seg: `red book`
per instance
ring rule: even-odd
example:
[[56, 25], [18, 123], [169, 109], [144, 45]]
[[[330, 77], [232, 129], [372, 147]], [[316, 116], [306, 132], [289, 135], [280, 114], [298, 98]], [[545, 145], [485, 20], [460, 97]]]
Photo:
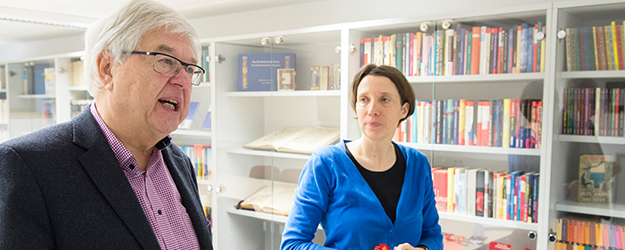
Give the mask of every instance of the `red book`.
[[481, 27], [480, 26], [476, 26], [472, 28], [472, 42], [471, 47], [472, 45], [471, 58], [471, 75], [475, 75], [479, 74], [480, 56]]
[[538, 41], [536, 38], [536, 34], [538, 31], [538, 27], [537, 23], [534, 27], [533, 33], [532, 38], [533, 36], [533, 58], [532, 69], [529, 69], [526, 71], [531, 72], [538, 72], [537, 69], [537, 57], [541, 56], [536, 54], [538, 54]]
[[526, 208], [525, 210], [526, 204], [526, 200], [525, 198], [527, 194], [526, 193], [526, 187], [527, 183], [525, 175], [523, 175], [518, 178], [519, 183], [518, 188], [518, 208], [517, 210], [519, 213], [518, 221], [522, 221], [525, 222], [527, 221], [526, 216], [527, 218]]
[[434, 184], [433, 182], [434, 187], [436, 207], [439, 212], [447, 212], [448, 200], [448, 189], [447, 191], [448, 183], [447, 184], [448, 176], [448, 171], [449, 170], [445, 169], [434, 170], [433, 174]]

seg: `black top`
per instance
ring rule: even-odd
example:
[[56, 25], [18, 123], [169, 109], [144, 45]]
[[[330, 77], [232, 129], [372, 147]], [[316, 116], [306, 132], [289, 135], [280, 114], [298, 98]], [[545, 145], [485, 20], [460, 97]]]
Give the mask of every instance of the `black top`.
[[393, 223], [395, 222], [397, 205], [399, 201], [404, 180], [406, 165], [405, 159], [401, 151], [397, 145], [393, 143], [395, 149], [396, 161], [390, 169], [382, 172], [376, 172], [367, 170], [358, 163], [347, 147], [346, 148], [346, 153], [355, 165], [378, 199], [383, 207], [387, 215]]

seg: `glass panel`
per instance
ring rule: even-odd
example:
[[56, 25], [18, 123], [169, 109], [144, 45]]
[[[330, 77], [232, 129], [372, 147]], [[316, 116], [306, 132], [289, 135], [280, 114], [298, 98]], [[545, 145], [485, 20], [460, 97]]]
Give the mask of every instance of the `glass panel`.
[[[416, 91], [415, 113], [399, 127], [394, 140], [415, 148], [426, 154], [432, 166], [436, 197], [443, 231], [448, 236], [445, 249], [486, 249], [491, 242], [511, 245], [513, 249], [537, 249], [537, 213], [542, 139], [541, 134], [545, 55], [546, 40], [533, 39], [535, 33], [546, 31], [547, 9], [533, 11], [502, 13], [491, 16], [468, 17], [451, 20], [429, 21], [393, 25], [358, 30], [361, 37], [361, 49], [365, 52], [361, 59], [361, 66], [367, 62], [393, 66], [403, 71]], [[395, 41], [394, 50], [384, 50], [394, 48], [383, 46], [386, 41]]]
[[46, 78], [46, 71], [50, 71], [54, 73], [54, 60], [41, 60], [39, 61], [31, 61], [23, 63], [17, 63], [9, 64], [8, 69], [8, 97], [10, 110], [9, 111], [9, 125], [11, 138], [17, 137], [28, 133], [52, 125], [56, 123], [56, 114], [54, 84], [50, 85], [50, 82], [54, 83], [54, 79]]
[[4, 141], [9, 139], [8, 120], [9, 115], [8, 111], [7, 90], [7, 86], [6, 82], [7, 82], [6, 68], [3, 64], [0, 68], [0, 143]]
[[600, 4], [589, 6], [564, 6], [557, 9], [557, 15], [559, 35], [567, 35], [557, 41], [555, 91], [554, 134], [550, 200], [550, 215], [549, 228], [556, 236], [555, 248], [576, 245], [588, 247], [613, 248], [622, 248], [624, 238], [619, 235], [625, 224], [625, 216], [622, 212], [625, 207], [623, 177], [620, 172], [623, 161], [622, 153], [625, 149], [625, 141], [623, 137], [623, 94], [625, 90], [625, 75], [622, 49], [625, 3], [616, 4]]
[[[285, 34], [281, 36], [255, 37], [248, 39], [221, 41], [215, 43], [215, 53], [224, 60], [215, 60], [214, 96], [216, 100], [215, 135], [216, 164], [218, 173], [217, 182], [222, 191], [217, 193], [215, 215], [215, 246], [219, 249], [279, 249], [282, 233], [288, 212], [292, 206], [293, 194], [302, 168], [310, 155], [309, 149], [296, 147], [282, 148], [278, 147], [284, 138], [274, 132], [286, 129], [290, 131], [308, 127], [329, 127], [335, 129], [338, 140], [340, 120], [340, 92], [331, 85], [331, 69], [340, 62], [340, 54], [335, 53], [335, 47], [340, 45], [340, 30], [299, 34]], [[317, 71], [318, 80], [312, 80], [311, 68]], [[320, 230], [315, 242], [324, 241]], [[262, 143], [255, 145], [251, 143], [262, 138]], [[300, 152], [291, 154], [288, 149]]]
[[[189, 114], [179, 126], [178, 129], [171, 134], [173, 140], [190, 158], [193, 163], [196, 173], [200, 197], [205, 214], [210, 221], [214, 223], [213, 216], [214, 207], [213, 200], [213, 195], [216, 188], [215, 173], [213, 164], [212, 135], [212, 119], [213, 115], [212, 88], [210, 82], [204, 81], [198, 86], [192, 86]], [[198, 64], [208, 72], [209, 66], [207, 59], [209, 50], [209, 46], [207, 45], [202, 47], [202, 54]]]

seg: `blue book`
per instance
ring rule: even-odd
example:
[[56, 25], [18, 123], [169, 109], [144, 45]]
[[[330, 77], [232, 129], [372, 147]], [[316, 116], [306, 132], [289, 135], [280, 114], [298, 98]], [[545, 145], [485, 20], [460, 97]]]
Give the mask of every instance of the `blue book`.
[[296, 55], [293, 53], [238, 53], [238, 66], [237, 70], [238, 74], [238, 91], [277, 91], [277, 74], [278, 70], [287, 68], [292, 69], [296, 69]]
[[454, 100], [453, 101], [453, 122], [452, 135], [453, 133], [452, 144], [454, 145], [458, 145], [459, 119], [459, 101], [460, 100], [456, 99]]
[[199, 104], [199, 102], [190, 102], [189, 112], [183, 121], [180, 123], [179, 128], [188, 129], [189, 129], [192, 127], [194, 116], [195, 118], [195, 113], [197, 112], [197, 108]]
[[534, 55], [534, 42], [533, 44], [534, 38], [534, 25], [530, 25], [526, 28], [528, 29], [526, 40], [527, 38], [527, 72], [534, 72], [534, 59], [533, 61]]
[[466, 43], [465, 38], [466, 28], [461, 28], [460, 35], [459, 33], [460, 39], [459, 58], [459, 64], [458, 71], [458, 75], [464, 75], [465, 73], [465, 51]]
[[212, 112], [208, 111], [201, 126], [201, 129], [204, 130], [210, 130], [211, 128], [211, 113]]
[[523, 73], [527, 72], [528, 66], [527, 58], [528, 52], [528, 44], [527, 40], [528, 34], [528, 23], [524, 23], [520, 26], [522, 26], [521, 32], [520, 59], [520, 72]]
[[440, 144], [446, 144], [447, 142], [447, 125], [448, 127], [447, 120], [448, 122], [447, 117], [447, 106], [449, 106], [447, 100], [442, 100], [442, 104], [441, 108], [442, 118], [441, 125], [442, 123], [441, 134], [441, 139]]

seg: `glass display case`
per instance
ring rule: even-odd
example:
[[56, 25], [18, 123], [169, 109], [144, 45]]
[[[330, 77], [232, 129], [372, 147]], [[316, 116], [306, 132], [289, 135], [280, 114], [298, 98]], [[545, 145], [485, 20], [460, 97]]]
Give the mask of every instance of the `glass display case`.
[[625, 91], [625, 72], [623, 62], [623, 35], [625, 3], [612, 1], [584, 3], [579, 2], [554, 4], [554, 21], [557, 21], [557, 39], [555, 55], [555, 86], [553, 95], [554, 103], [552, 156], [551, 163], [551, 185], [549, 211], [549, 229], [553, 234], [556, 242], [550, 245], [550, 249], [562, 249], [572, 246], [608, 248], [622, 248], [625, 202], [623, 194], [625, 179], [621, 171], [624, 162], [625, 140], [623, 136], [623, 91]]

